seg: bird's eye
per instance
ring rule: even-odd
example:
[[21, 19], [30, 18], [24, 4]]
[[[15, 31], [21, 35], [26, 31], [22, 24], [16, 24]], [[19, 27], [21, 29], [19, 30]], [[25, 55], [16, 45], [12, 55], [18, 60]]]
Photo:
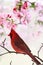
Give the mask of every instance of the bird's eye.
[[12, 35], [10, 33], [10, 38], [12, 38]]

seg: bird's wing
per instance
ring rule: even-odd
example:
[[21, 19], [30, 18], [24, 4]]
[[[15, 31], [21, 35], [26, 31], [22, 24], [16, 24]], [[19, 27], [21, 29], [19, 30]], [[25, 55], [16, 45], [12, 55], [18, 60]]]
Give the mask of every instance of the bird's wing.
[[31, 50], [29, 48], [21, 38], [16, 38], [14, 41], [15, 46], [19, 48], [17, 49], [19, 49], [24, 52], [31, 52]]

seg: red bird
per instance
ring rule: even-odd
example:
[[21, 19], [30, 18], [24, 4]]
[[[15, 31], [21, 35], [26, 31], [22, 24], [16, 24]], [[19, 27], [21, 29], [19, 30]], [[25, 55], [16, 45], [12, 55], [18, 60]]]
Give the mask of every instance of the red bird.
[[26, 44], [16, 32], [12, 29], [11, 30], [11, 31], [9, 35], [11, 39], [11, 44], [13, 48], [16, 52], [23, 53], [24, 53], [30, 56], [36, 64], [39, 64], [37, 65], [41, 64], [34, 56], [31, 52], [31, 51], [27, 45]]

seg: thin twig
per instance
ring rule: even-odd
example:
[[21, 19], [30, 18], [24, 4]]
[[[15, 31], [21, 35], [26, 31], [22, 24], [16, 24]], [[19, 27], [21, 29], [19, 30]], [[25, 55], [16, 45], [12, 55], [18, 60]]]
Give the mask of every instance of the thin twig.
[[6, 40], [6, 37], [2, 43], [3, 43], [3, 47], [6, 45], [4, 44]]
[[2, 56], [6, 54], [8, 54], [8, 52], [5, 53], [1, 54], [0, 55], [1, 56]]
[[1, 45], [0, 46], [0, 47], [4, 48], [6, 51], [10, 52], [8, 49]]
[[12, 61], [11, 60], [10, 65], [12, 65]]
[[34, 65], [34, 60], [31, 61], [33, 62], [32, 65]]
[[38, 58], [39, 60], [43, 62], [43, 60], [37, 56], [34, 55], [34, 57]]
[[39, 58], [39, 53], [41, 50], [43, 46], [43, 42], [42, 45], [39, 49], [38, 52], [38, 56]]
[[17, 52], [11, 51], [1, 54], [0, 55], [1, 56], [5, 55], [6, 54], [11, 53], [22, 54], [26, 54], [24, 53]]
[[34, 65], [34, 62], [31, 64]]

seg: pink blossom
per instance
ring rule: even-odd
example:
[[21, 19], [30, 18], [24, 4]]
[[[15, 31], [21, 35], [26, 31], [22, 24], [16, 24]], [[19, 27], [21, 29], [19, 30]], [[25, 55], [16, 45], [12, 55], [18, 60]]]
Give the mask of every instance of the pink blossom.
[[24, 9], [26, 9], [28, 6], [26, 1], [25, 1], [22, 7]]
[[[31, 18], [29, 11], [28, 11], [25, 9], [21, 8], [21, 11], [16, 10], [18, 11], [14, 11], [14, 15], [19, 19], [21, 19], [21, 23], [24, 22], [22, 23], [27, 22], [27, 18], [29, 23], [30, 16]], [[24, 18], [24, 19], [23, 20], [23, 18]]]
[[25, 24], [30, 21], [30, 17], [31, 17], [29, 12], [28, 9], [28, 8], [30, 4], [29, 2], [25, 1], [23, 5], [22, 6], [20, 11], [18, 10], [16, 10], [18, 9], [14, 7], [13, 10], [14, 16], [20, 20], [21, 20], [21, 23], [25, 23]]

